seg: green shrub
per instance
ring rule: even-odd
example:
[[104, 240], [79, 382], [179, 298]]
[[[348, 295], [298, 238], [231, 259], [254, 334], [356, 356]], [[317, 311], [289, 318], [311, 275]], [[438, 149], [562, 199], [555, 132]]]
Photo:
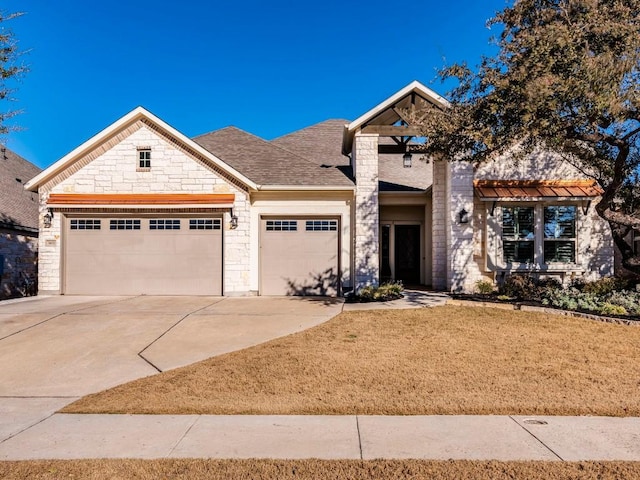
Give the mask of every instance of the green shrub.
[[352, 301], [366, 302], [379, 301], [387, 301], [402, 298], [402, 294], [403, 286], [401, 282], [389, 282], [379, 286], [371, 285], [363, 287], [357, 294], [348, 298]]
[[610, 304], [612, 303], [605, 302], [600, 309], [600, 313], [604, 315], [628, 315], [627, 310], [623, 306]]
[[492, 282], [484, 280], [480, 280], [475, 283], [477, 293], [485, 295], [488, 295], [494, 293], [495, 289], [494, 285]]
[[618, 291], [625, 290], [628, 286], [628, 281], [617, 277], [606, 277], [595, 281], [586, 283], [585, 283], [581, 289], [583, 292], [601, 296], [606, 296]]

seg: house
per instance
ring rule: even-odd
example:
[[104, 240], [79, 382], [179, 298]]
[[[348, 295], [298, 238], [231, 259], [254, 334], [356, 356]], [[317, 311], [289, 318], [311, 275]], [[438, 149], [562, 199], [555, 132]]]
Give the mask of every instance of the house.
[[35, 281], [37, 270], [38, 227], [38, 197], [37, 193], [26, 191], [23, 186], [28, 180], [39, 173], [40, 169], [4, 146], [0, 146], [0, 299], [25, 295], [28, 282]]
[[139, 106], [33, 178], [26, 187], [40, 196], [40, 292], [72, 294], [188, 294], [229, 295], [339, 294], [387, 279], [457, 291], [472, 290], [479, 279], [498, 281], [511, 272], [534, 272], [567, 280], [576, 276], [594, 278], [613, 273], [613, 247], [607, 225], [596, 214], [594, 205], [602, 191], [563, 160], [541, 152], [516, 166], [505, 157], [476, 169], [466, 162], [424, 161], [413, 155], [416, 130], [402, 122], [401, 109], [427, 104], [446, 109], [446, 99], [415, 81], [353, 121], [328, 120], [269, 142], [232, 126], [191, 139]]

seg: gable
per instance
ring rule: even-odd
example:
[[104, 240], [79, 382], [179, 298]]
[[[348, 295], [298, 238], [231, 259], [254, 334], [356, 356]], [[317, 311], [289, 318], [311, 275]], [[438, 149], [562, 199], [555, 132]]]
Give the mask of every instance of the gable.
[[[183, 192], [195, 193], [216, 192], [222, 193], [243, 190], [243, 186], [234, 178], [214, 167], [203, 159], [193, 155], [143, 121], [138, 120], [85, 155], [79, 158], [53, 178], [43, 185], [43, 189], [52, 193], [107, 194], [125, 194], [153, 192], [159, 194]], [[139, 152], [147, 149], [150, 153], [150, 168], [141, 167], [139, 161]]]
[[[199, 164], [240, 189], [246, 191], [250, 188], [257, 188], [254, 183], [199, 145], [143, 108], [138, 107], [81, 145], [28, 182], [24, 187], [34, 192], [39, 188], [47, 191], [69, 178], [117, 146], [131, 141], [136, 142], [157, 142], [162, 157], [166, 149], [171, 154], [171, 150], [190, 157], [193, 162]], [[103, 165], [103, 172], [114, 171], [113, 165]], [[154, 179], [166, 182], [163, 177], [159, 177]], [[146, 132], [135, 136], [140, 129]], [[142, 137], [149, 135], [148, 140]]]

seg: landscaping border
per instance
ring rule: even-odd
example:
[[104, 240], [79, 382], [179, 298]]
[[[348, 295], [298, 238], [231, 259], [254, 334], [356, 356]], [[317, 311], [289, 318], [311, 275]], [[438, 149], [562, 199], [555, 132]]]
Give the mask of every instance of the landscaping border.
[[510, 303], [496, 302], [480, 301], [456, 299], [448, 299], [446, 302], [447, 305], [458, 306], [469, 306], [493, 308], [508, 310], [518, 310], [532, 312], [536, 312], [567, 316], [577, 318], [581, 318], [608, 323], [630, 326], [640, 326], [640, 321], [638, 320], [609, 317], [586, 313], [539, 306], [527, 305], [519, 303]]

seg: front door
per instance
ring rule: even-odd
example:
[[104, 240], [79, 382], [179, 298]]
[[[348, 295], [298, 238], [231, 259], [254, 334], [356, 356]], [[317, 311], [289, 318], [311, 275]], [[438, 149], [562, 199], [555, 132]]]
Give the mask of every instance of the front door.
[[420, 225], [395, 225], [395, 279], [403, 282], [404, 285], [420, 284]]

